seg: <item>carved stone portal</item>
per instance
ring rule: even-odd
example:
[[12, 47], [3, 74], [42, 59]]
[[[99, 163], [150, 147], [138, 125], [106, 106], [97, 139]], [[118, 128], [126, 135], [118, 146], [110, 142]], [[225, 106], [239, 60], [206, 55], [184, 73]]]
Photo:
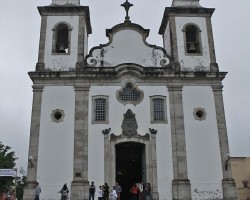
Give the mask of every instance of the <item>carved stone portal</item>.
[[137, 134], [137, 129], [138, 127], [137, 122], [135, 116], [135, 115], [129, 108], [125, 114], [124, 113], [124, 118], [122, 124], [122, 134], [123, 134], [129, 137], [133, 137], [132, 136]]

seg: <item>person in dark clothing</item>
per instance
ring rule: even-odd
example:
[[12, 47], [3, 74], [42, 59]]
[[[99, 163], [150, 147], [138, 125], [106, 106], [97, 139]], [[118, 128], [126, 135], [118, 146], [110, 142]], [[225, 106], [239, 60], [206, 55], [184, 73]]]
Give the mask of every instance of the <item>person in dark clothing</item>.
[[59, 192], [61, 193], [61, 200], [67, 200], [69, 191], [67, 187], [67, 184], [65, 183], [62, 188]]
[[92, 197], [92, 200], [94, 200], [95, 194], [96, 189], [93, 181], [92, 181], [90, 186], [89, 189], [89, 200], [91, 200]]
[[105, 183], [103, 189], [103, 199], [105, 200], [109, 200], [109, 187], [107, 183]]

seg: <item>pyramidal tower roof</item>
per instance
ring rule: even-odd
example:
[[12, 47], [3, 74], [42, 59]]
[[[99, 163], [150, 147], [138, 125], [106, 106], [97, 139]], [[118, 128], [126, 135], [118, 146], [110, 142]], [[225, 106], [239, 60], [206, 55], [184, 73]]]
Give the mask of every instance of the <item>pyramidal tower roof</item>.
[[52, 0], [52, 4], [50, 5], [54, 5], [57, 6], [55, 5], [61, 6], [66, 5], [79, 6], [80, 4], [80, 0]]
[[199, 3], [199, 0], [173, 0], [172, 5], [172, 7], [181, 7], [192, 8], [201, 7]]

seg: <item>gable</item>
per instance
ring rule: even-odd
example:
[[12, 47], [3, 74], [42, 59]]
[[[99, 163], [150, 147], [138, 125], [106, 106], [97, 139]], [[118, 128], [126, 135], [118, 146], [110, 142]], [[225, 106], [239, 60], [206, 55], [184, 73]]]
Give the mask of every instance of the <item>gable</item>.
[[169, 58], [168, 58], [164, 49], [155, 45], [151, 45], [146, 42], [147, 33], [146, 30], [139, 26], [134, 24], [127, 23], [117, 26], [112, 29], [107, 31], [109, 35], [110, 40], [107, 44], [98, 46], [91, 49], [89, 54], [86, 58], [87, 65], [97, 67], [114, 67], [123, 64], [127, 63], [131, 63], [139, 65], [145, 67], [162, 67], [170, 63]]

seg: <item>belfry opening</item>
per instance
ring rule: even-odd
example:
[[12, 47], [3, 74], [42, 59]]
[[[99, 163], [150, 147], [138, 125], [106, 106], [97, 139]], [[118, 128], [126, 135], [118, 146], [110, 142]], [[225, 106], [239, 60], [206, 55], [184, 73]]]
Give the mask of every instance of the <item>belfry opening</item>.
[[134, 142], [125, 142], [116, 145], [116, 179], [121, 186], [123, 191], [122, 190], [121, 197], [123, 199], [129, 199], [130, 197], [130, 189], [134, 183], [139, 183], [143, 181], [144, 183], [146, 180], [146, 175], [145, 168], [146, 170], [145, 159], [145, 145], [140, 143]]

